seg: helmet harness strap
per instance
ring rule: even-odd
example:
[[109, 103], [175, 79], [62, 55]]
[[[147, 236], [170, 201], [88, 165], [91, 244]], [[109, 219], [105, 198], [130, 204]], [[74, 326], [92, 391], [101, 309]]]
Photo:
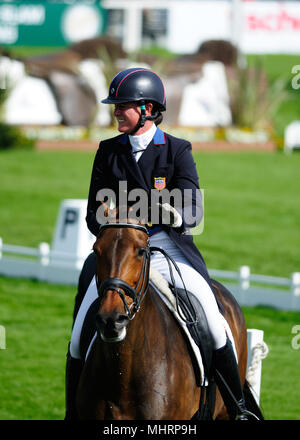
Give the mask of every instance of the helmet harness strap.
[[153, 115], [149, 116], [146, 116], [146, 112], [145, 101], [143, 100], [142, 99], [139, 103], [141, 110], [141, 115], [139, 120], [136, 126], [130, 134], [133, 135], [138, 131], [138, 129], [144, 126], [147, 120], [153, 121], [158, 117], [160, 112], [158, 111], [156, 111]]

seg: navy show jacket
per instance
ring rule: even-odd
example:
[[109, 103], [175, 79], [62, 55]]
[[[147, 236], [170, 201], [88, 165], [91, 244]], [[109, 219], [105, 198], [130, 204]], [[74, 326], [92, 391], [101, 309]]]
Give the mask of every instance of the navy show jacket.
[[[170, 191], [175, 188], [181, 190], [190, 189], [193, 194], [200, 192], [196, 167], [192, 154], [192, 148], [190, 142], [170, 135], [157, 128], [154, 137], [141, 156], [137, 164], [132, 152], [131, 145], [127, 134], [122, 134], [110, 139], [101, 141], [94, 160], [89, 192], [86, 221], [90, 231], [97, 236], [99, 229], [99, 224], [96, 218], [96, 212], [100, 204], [96, 199], [97, 192], [101, 189], [110, 188], [118, 195], [120, 181], [127, 181], [127, 193], [136, 188], [143, 188], [149, 195], [154, 188], [154, 178], [159, 177], [165, 178], [166, 188]], [[203, 258], [193, 241], [193, 237], [189, 232], [184, 221], [180, 228], [173, 228], [163, 225], [162, 227], [181, 250], [190, 263], [207, 281], [211, 285], [211, 281]], [[193, 196], [193, 205], [196, 202]], [[183, 220], [185, 217], [183, 211], [182, 214]]]

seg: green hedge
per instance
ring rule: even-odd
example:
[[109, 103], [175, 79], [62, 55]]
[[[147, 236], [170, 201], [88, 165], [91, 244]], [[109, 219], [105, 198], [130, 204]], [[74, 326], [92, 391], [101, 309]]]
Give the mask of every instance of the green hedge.
[[6, 124], [0, 121], [0, 150], [13, 149], [11, 148], [18, 149], [33, 149], [35, 145], [35, 141], [26, 137], [18, 127], [12, 126]]

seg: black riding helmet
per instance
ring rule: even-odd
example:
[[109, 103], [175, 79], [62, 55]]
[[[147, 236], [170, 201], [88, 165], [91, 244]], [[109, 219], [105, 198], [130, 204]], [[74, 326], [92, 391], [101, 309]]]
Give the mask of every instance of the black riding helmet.
[[[162, 81], [157, 74], [148, 69], [142, 68], [131, 68], [120, 71], [112, 80], [109, 89], [109, 96], [100, 102], [107, 104], [116, 104], [130, 102], [139, 102], [141, 109], [141, 117], [132, 134], [138, 130], [138, 128], [144, 126], [146, 120], [152, 120], [154, 121], [161, 116], [161, 111], [166, 111], [166, 100], [165, 89]], [[145, 117], [145, 102], [152, 102], [154, 105], [154, 115]]]
[[110, 104], [115, 104], [129, 102], [152, 102], [157, 104], [159, 111], [166, 111], [166, 99], [164, 86], [159, 76], [150, 70], [143, 68], [131, 68], [120, 71], [112, 80], [109, 89], [109, 96], [100, 102]]

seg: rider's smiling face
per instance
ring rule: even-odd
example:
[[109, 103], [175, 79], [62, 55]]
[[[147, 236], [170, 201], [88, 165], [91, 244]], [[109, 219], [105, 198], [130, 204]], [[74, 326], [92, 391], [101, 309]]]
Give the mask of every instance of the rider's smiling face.
[[127, 103], [121, 103], [115, 105], [114, 114], [117, 120], [118, 124], [118, 131], [125, 133], [131, 133], [138, 123], [141, 114], [141, 110], [137, 103], [133, 102], [129, 102]]
[[[138, 123], [141, 115], [141, 109], [138, 103], [134, 102], [123, 103], [115, 104], [114, 115], [116, 117], [118, 124], [118, 130], [123, 133], [127, 133], [130, 134], [134, 130]], [[145, 126], [140, 128], [135, 134], [141, 134], [148, 129], [151, 124], [152, 126], [152, 121], [146, 121]], [[150, 116], [153, 105], [151, 103], [147, 103], [145, 107], [146, 107], [146, 116]]]

